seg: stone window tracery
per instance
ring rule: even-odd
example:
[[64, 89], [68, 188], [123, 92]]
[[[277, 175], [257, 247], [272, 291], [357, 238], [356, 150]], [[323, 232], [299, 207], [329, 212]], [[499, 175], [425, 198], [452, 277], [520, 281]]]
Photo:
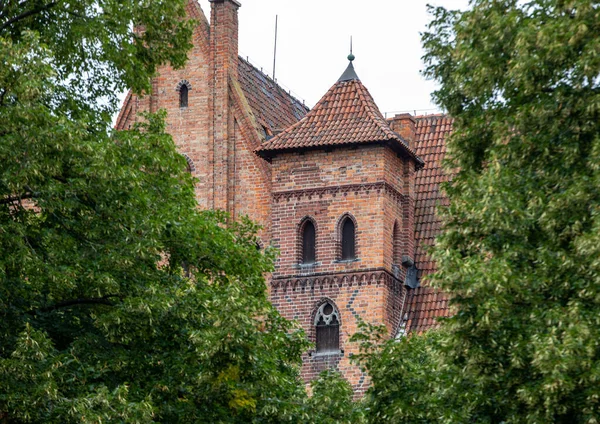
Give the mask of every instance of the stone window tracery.
[[327, 301], [319, 307], [315, 316], [314, 324], [316, 328], [316, 353], [336, 353], [340, 351], [339, 346], [340, 322], [338, 309], [329, 301]]

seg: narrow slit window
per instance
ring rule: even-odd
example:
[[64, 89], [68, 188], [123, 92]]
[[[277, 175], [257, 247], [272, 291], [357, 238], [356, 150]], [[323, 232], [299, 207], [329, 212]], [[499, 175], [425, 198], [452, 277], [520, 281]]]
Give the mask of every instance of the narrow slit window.
[[355, 249], [355, 227], [353, 222], [350, 218], [346, 218], [343, 223], [342, 228], [342, 238], [341, 242], [342, 246], [342, 260], [350, 260], [356, 258]]
[[180, 88], [179, 92], [179, 96], [180, 108], [187, 108], [188, 106], [188, 93], [189, 89], [188, 89], [187, 85], [183, 84]]
[[394, 223], [393, 232], [393, 241], [392, 239], [393, 246], [392, 263], [398, 265], [400, 264], [400, 232], [399, 227], [397, 222]]
[[316, 353], [335, 353], [339, 352], [339, 340], [340, 328], [339, 313], [332, 303], [328, 301], [321, 305], [315, 317], [316, 337]]
[[311, 264], [315, 262], [316, 256], [316, 237], [314, 224], [311, 221], [307, 221], [304, 226], [302, 236], [303, 240], [302, 262], [305, 264]]

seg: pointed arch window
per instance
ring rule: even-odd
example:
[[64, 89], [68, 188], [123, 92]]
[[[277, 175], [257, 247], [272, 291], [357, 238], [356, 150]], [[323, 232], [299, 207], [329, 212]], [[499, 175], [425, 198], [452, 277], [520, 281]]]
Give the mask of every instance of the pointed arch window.
[[339, 346], [340, 322], [338, 310], [329, 300], [320, 306], [316, 313], [314, 323], [316, 330], [316, 353], [336, 353], [340, 351]]
[[341, 230], [342, 235], [341, 240], [341, 252], [342, 250], [341, 259], [344, 260], [351, 260], [356, 258], [355, 227], [353, 220], [348, 217], [346, 217], [342, 223]]
[[303, 225], [302, 238], [302, 263], [307, 264], [311, 264], [315, 262], [316, 258], [316, 233], [314, 224], [309, 220]]
[[180, 108], [187, 108], [188, 106], [188, 95], [189, 89], [187, 85], [186, 84], [182, 84], [179, 90], [179, 104]]

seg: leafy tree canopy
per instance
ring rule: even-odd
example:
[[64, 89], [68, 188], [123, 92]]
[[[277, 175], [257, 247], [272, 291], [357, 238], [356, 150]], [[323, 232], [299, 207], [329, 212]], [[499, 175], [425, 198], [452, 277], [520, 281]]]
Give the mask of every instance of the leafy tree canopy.
[[[118, 108], [116, 93], [128, 85], [138, 92], [146, 89], [159, 64], [183, 65], [189, 42], [191, 24], [184, 19], [184, 0], [132, 1], [58, 1], [10, 0], [0, 5], [0, 276], [0, 420], [8, 423], [193, 422], [297, 422], [307, 416], [304, 389], [297, 375], [301, 352], [307, 348], [302, 333], [280, 317], [267, 300], [263, 275], [272, 269], [273, 252], [256, 250], [255, 226], [249, 222], [229, 223], [223, 214], [197, 211], [193, 181], [165, 128], [163, 114], [152, 115], [128, 132], [111, 131], [110, 118]], [[133, 33], [134, 25], [145, 31]]]
[[363, 404], [359, 401], [353, 402], [354, 393], [351, 385], [339, 372], [331, 370], [326, 370], [321, 373], [317, 379], [311, 382], [312, 396], [305, 401], [304, 409], [306, 413], [307, 422], [329, 424], [359, 424], [364, 423]]
[[355, 337], [363, 342], [360, 359], [374, 381], [365, 401], [368, 422], [455, 423], [597, 423], [600, 419], [600, 6], [596, 1], [528, 0], [472, 0], [466, 12], [432, 8], [433, 20], [423, 38], [426, 54], [426, 75], [441, 84], [433, 97], [454, 119], [454, 131], [448, 142], [447, 170], [454, 178], [445, 187], [451, 205], [441, 211], [445, 226], [432, 253], [439, 269], [429, 281], [451, 295], [454, 316], [444, 322], [442, 330], [380, 344], [381, 336], [371, 327]]
[[461, 402], [462, 418], [446, 420], [455, 422], [526, 423], [591, 423], [599, 421], [600, 377], [600, 101], [600, 3], [588, 0], [555, 0], [507, 1], [473, 0], [465, 13], [433, 8], [434, 19], [423, 39], [426, 51], [426, 75], [441, 83], [434, 99], [454, 117], [454, 132], [448, 143], [448, 168], [455, 176], [446, 187], [451, 206], [443, 212], [445, 227], [434, 253], [439, 269], [432, 282], [451, 294], [456, 313], [448, 322], [447, 335], [442, 338], [438, 368], [454, 369], [453, 378], [436, 389], [441, 396], [445, 389]]

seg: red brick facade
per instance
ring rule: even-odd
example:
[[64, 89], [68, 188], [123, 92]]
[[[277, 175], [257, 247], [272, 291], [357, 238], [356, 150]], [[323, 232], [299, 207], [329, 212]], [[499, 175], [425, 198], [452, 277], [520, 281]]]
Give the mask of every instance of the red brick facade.
[[[429, 263], [418, 238], [428, 223], [419, 221], [419, 217], [438, 223], [429, 213], [439, 200], [439, 181], [424, 180], [419, 176], [432, 173], [426, 160], [431, 157], [438, 170], [441, 151], [432, 152], [420, 118], [402, 114], [386, 122], [350, 64], [343, 76], [310, 112], [268, 77], [237, 55], [239, 2], [235, 0], [211, 0], [210, 24], [196, 1], [190, 0], [187, 13], [198, 21], [187, 66], [179, 71], [163, 66], [153, 84], [153, 93], [142, 98], [128, 94], [117, 122], [117, 128], [127, 129], [143, 110], [167, 109], [168, 128], [181, 152], [186, 155], [192, 173], [198, 180], [196, 192], [200, 208], [227, 210], [234, 218], [246, 215], [263, 226], [261, 237], [264, 244], [272, 244], [281, 252], [269, 284], [272, 301], [285, 317], [296, 320], [304, 327], [312, 341], [316, 341], [315, 313], [327, 300], [339, 310], [339, 351], [325, 353], [307, 352], [304, 356], [303, 376], [308, 381], [328, 367], [338, 368], [359, 392], [368, 386], [367, 378], [350, 359], [359, 347], [349, 341], [360, 319], [375, 324], [384, 324], [392, 336], [407, 326], [420, 332], [419, 317], [428, 312], [420, 292], [430, 301], [437, 293], [405, 286], [406, 270], [416, 261], [417, 267]], [[315, 226], [315, 263], [302, 264], [302, 231], [308, 219]], [[344, 219], [351, 219], [355, 229], [355, 259], [342, 260], [341, 233]], [[189, 89], [187, 107], [180, 107], [179, 97], [182, 84]], [[446, 303], [436, 305], [440, 315], [446, 314]], [[424, 242], [430, 244], [433, 231], [430, 227]], [[435, 140], [441, 144], [450, 128]]]

